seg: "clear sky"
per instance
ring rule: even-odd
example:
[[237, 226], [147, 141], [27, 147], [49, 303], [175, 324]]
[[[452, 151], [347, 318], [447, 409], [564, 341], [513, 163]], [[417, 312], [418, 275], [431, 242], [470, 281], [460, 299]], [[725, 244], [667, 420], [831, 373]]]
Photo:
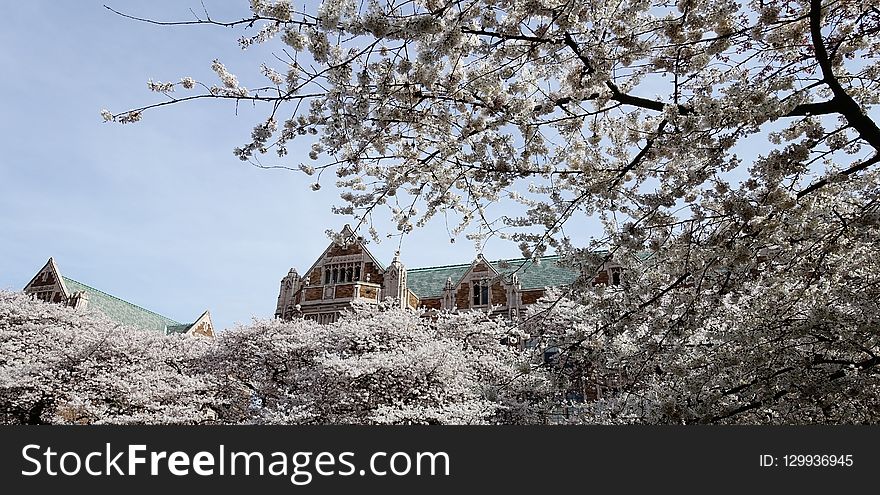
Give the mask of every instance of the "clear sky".
[[[236, 41], [241, 32], [211, 26], [163, 27], [126, 20], [103, 8], [102, 3], [133, 15], [168, 20], [192, 19], [189, 9], [201, 10], [199, 0], [86, 0], [3, 2], [0, 59], [0, 148], [0, 289], [20, 290], [52, 255], [64, 275], [185, 323], [193, 320], [205, 309], [210, 309], [218, 329], [249, 322], [252, 317], [272, 317], [281, 279], [292, 266], [303, 272], [327, 246], [326, 228], [339, 229], [350, 219], [329, 213], [338, 193], [328, 181], [319, 193], [308, 189], [309, 178], [296, 172], [260, 170], [236, 159], [231, 149], [246, 142], [254, 123], [265, 116], [263, 110], [214, 101], [172, 106], [146, 113], [142, 122], [126, 125], [103, 123], [99, 113], [102, 108], [117, 112], [161, 100], [161, 95], [147, 91], [146, 80], [177, 81], [184, 76], [215, 82], [210, 62], [217, 57], [248, 87], [262, 85], [257, 68], [261, 62], [273, 62], [271, 46], [240, 50]], [[441, 219], [403, 240], [402, 261], [409, 267], [468, 262], [475, 256], [474, 246], [463, 238], [451, 245]], [[214, 19], [234, 19], [248, 14], [246, 0], [204, 0]], [[514, 244], [498, 241], [489, 243], [484, 253], [491, 258], [519, 257]], [[387, 241], [369, 248], [382, 262], [390, 262], [398, 242]], [[289, 166], [304, 160], [308, 150], [291, 148]]]

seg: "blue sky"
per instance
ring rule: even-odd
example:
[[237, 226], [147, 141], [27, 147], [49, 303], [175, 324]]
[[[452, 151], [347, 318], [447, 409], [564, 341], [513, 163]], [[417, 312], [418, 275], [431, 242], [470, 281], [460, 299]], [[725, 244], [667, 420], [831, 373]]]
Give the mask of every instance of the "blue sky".
[[[215, 26], [163, 27], [126, 20], [104, 9], [102, 3], [133, 15], [168, 20], [191, 19], [189, 9], [200, 10], [199, 1], [50, 1], [6, 2], [0, 7], [5, 27], [0, 32], [0, 66], [5, 77], [0, 78], [0, 148], [0, 289], [20, 290], [51, 255], [55, 257], [63, 274], [180, 321], [191, 321], [208, 308], [218, 329], [273, 315], [280, 280], [292, 266], [303, 272], [326, 247], [325, 228], [340, 229], [349, 219], [328, 212], [339, 193], [327, 182], [319, 193], [308, 189], [309, 178], [299, 172], [259, 170], [233, 157], [232, 148], [246, 142], [254, 123], [265, 116], [262, 110], [220, 102], [199, 102], [148, 112], [137, 125], [104, 124], [98, 112], [104, 108], [117, 112], [160, 100], [161, 96], [147, 91], [146, 80], [176, 81], [185, 76], [214, 82], [211, 61], [218, 57], [248, 87], [261, 62], [272, 62], [271, 46], [240, 50], [236, 41], [240, 33]], [[410, 267], [471, 261], [476, 250], [464, 237], [451, 245], [441, 218], [403, 240], [402, 261]], [[247, 1], [204, 1], [215, 19], [231, 19], [247, 15]], [[496, 240], [485, 251], [489, 258], [519, 257], [516, 245]], [[387, 241], [369, 248], [384, 263], [391, 260], [398, 242]], [[289, 166], [304, 160], [309, 149], [290, 149]]]

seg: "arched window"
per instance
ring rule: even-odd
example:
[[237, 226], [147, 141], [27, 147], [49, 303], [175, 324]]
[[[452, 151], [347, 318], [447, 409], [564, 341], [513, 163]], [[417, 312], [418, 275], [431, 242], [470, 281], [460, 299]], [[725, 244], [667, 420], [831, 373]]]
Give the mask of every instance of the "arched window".
[[472, 306], [483, 306], [488, 305], [489, 301], [489, 285], [488, 280], [482, 279], [484, 280], [474, 281], [473, 284], [473, 302]]
[[352, 262], [348, 263], [329, 263], [324, 265], [325, 275], [325, 285], [333, 284], [348, 283], [361, 280], [362, 272], [360, 262]]
[[610, 269], [611, 275], [611, 284], [616, 286], [621, 284], [621, 268], [619, 267], [615, 267]]

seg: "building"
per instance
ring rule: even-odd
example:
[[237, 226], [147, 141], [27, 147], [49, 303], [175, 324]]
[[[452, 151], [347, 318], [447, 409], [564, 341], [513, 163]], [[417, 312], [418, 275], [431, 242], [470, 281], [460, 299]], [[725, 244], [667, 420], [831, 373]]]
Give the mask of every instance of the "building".
[[[489, 261], [481, 255], [469, 263], [408, 269], [403, 265], [398, 252], [387, 267], [378, 261], [368, 250], [363, 239], [356, 236], [347, 224], [339, 237], [350, 240], [346, 245], [331, 243], [314, 263], [301, 276], [293, 267], [282, 280], [275, 313], [276, 318], [289, 319], [303, 317], [325, 323], [336, 321], [340, 312], [357, 300], [377, 304], [389, 297], [401, 307], [454, 311], [476, 309], [515, 318], [524, 307], [534, 303], [543, 296], [546, 288], [569, 285], [579, 277], [579, 271], [560, 265], [556, 256], [543, 257], [537, 260], [523, 259]], [[610, 265], [595, 276], [595, 283], [619, 283], [620, 268]]]
[[50, 257], [45, 265], [22, 290], [43, 301], [66, 305], [75, 308], [90, 308], [97, 309], [113, 321], [127, 327], [160, 332], [167, 334], [181, 334], [214, 337], [214, 329], [209, 311], [205, 311], [193, 323], [182, 323], [148, 310], [62, 275], [54, 259]]

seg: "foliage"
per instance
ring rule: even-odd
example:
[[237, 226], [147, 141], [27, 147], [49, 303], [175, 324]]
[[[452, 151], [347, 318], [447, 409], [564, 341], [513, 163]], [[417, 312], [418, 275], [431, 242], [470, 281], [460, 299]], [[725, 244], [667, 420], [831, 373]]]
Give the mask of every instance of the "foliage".
[[67, 307], [34, 300], [21, 293], [0, 292], [0, 423], [50, 424], [81, 423], [199, 423], [204, 419], [207, 408], [211, 405], [210, 382], [194, 364], [205, 350], [205, 342], [195, 339], [167, 337], [160, 334], [121, 327], [97, 312], [73, 310]]
[[539, 370], [533, 370], [523, 352], [499, 342], [508, 331], [504, 325], [478, 314], [446, 315], [434, 321], [411, 311], [360, 308], [334, 325], [320, 325], [311, 321], [257, 321], [253, 325], [223, 332], [215, 339], [158, 334], [118, 327], [101, 315], [37, 301], [22, 294], [1, 293], [0, 306], [0, 423], [282, 423], [467, 424], [497, 422], [534, 422], [542, 418], [544, 380]]
[[[729, 286], [710, 295], [694, 296], [699, 284], [665, 294], [647, 305], [623, 289], [588, 294], [588, 301], [551, 296], [529, 310], [528, 326], [544, 347], [559, 348], [553, 387], [563, 391], [573, 387], [600, 388], [607, 393], [598, 401], [585, 403], [570, 421], [592, 423], [744, 423], [748, 424], [877, 423], [880, 400], [880, 382], [876, 369], [880, 307], [876, 261], [868, 267], [847, 254], [834, 257], [840, 268], [821, 277], [812, 271], [807, 274], [814, 282], [794, 287], [775, 270], [809, 270], [814, 259], [797, 259], [780, 268], [765, 262], [767, 271], [754, 281]], [[868, 241], [873, 260], [877, 260], [877, 237]]]
[[[250, 18], [227, 22], [204, 18], [188, 22], [245, 28], [240, 44], [276, 43], [281, 65], [259, 70], [269, 83], [249, 90], [218, 60], [212, 67], [221, 82], [150, 83], [172, 100], [117, 114], [105, 112], [106, 120], [133, 121], [151, 107], [201, 98], [267, 103], [267, 116], [235, 154], [256, 164], [269, 151], [283, 158], [296, 140], [310, 139], [312, 163], [299, 166], [319, 184], [324, 173], [335, 174], [344, 201], [336, 210], [366, 222], [384, 204], [404, 234], [440, 213], [460, 221], [452, 235], [467, 231], [481, 243], [489, 234], [517, 241], [527, 257], [555, 247], [585, 278], [549, 306], [569, 308], [555, 318], [557, 328], [538, 329], [569, 363], [554, 371], [557, 387], [581, 386], [611, 369], [623, 380], [621, 394], [597, 404], [586, 418], [664, 422], [875, 422], [878, 352], [877, 316], [880, 131], [876, 121], [880, 84], [880, 11], [872, 0], [653, 1], [437, 0], [373, 2], [333, 1], [301, 13], [290, 2], [253, 0]], [[589, 285], [594, 272], [611, 259], [625, 267], [622, 292]], [[564, 234], [581, 221], [602, 222], [605, 235], [577, 246]], [[175, 98], [175, 88], [205, 92]], [[492, 217], [494, 203], [504, 207], [499, 217]]]
[[381, 423], [473, 424], [520, 418], [528, 414], [527, 396], [540, 390], [541, 378], [529, 375], [530, 367], [524, 354], [499, 343], [505, 327], [478, 314], [446, 315], [435, 321], [415, 312], [397, 309], [379, 311], [363, 306], [334, 324], [320, 325], [309, 320], [283, 321], [260, 321], [249, 327], [221, 333], [214, 355], [209, 357], [219, 378], [230, 385], [220, 388], [229, 391], [228, 406], [221, 415], [228, 421], [270, 423]]

